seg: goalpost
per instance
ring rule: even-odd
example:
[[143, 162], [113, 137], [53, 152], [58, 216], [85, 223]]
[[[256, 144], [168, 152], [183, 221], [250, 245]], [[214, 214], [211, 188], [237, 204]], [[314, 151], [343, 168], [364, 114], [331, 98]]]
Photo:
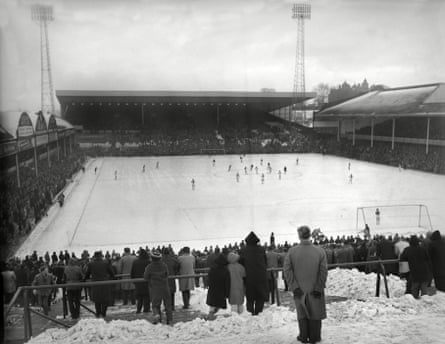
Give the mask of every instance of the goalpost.
[[357, 232], [363, 232], [365, 225], [369, 225], [372, 234], [376, 232], [383, 234], [392, 232], [396, 230], [400, 231], [406, 234], [416, 234], [422, 231], [429, 231], [433, 230], [430, 216], [427, 205], [422, 204], [396, 204], [392, 205], [379, 205], [359, 207], [357, 208], [356, 217], [356, 228]]
[[217, 155], [226, 154], [226, 153], [225, 149], [217, 148], [208, 148], [206, 149], [200, 149], [200, 154], [203, 155]]

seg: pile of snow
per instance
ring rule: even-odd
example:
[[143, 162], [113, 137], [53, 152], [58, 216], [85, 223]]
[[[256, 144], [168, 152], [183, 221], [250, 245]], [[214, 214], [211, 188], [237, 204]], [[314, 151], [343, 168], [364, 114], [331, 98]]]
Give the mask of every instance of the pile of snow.
[[[375, 295], [377, 276], [376, 272], [367, 274], [356, 269], [343, 269], [337, 268], [332, 270], [329, 270], [325, 294], [333, 296], [341, 296], [350, 299], [356, 299], [365, 300]], [[390, 297], [399, 297], [404, 295], [406, 287], [406, 281], [401, 280], [398, 276], [390, 275], [387, 278]], [[383, 277], [381, 277], [380, 287], [381, 295], [384, 295], [384, 286]]]
[[427, 314], [444, 314], [445, 310], [445, 293], [438, 292], [435, 296], [424, 296], [419, 300], [414, 299], [410, 293], [398, 298], [374, 297], [362, 302], [357, 300], [349, 300], [342, 302], [331, 303], [327, 305], [328, 318], [338, 321], [364, 321], [374, 319], [377, 317], [388, 317], [412, 315]]
[[[120, 320], [106, 322], [101, 319], [83, 319], [70, 329], [50, 329], [31, 340], [29, 344], [123, 343], [141, 344], [160, 343], [240, 343], [255, 344], [276, 342], [294, 344], [298, 329], [296, 313], [286, 308], [272, 305], [257, 317], [247, 313], [226, 315], [220, 315], [213, 321], [208, 321], [198, 318], [192, 321], [178, 323], [173, 326], [161, 325], [154, 325], [145, 320], [124, 321]], [[352, 300], [328, 305], [328, 317], [324, 322], [322, 335], [326, 343], [356, 342], [365, 327], [367, 331], [367, 337], [360, 336], [361, 343], [415, 343], [420, 342], [441, 343], [442, 339], [441, 330], [443, 325], [445, 310], [445, 293], [439, 293], [433, 296], [424, 296], [419, 301], [407, 295], [399, 298], [372, 298], [366, 301]], [[407, 325], [400, 329], [401, 324]]]
[[[360, 336], [361, 342], [374, 344], [386, 342], [398, 343], [415, 342], [440, 343], [445, 311], [445, 293], [440, 292], [432, 296], [424, 296], [418, 301], [410, 295], [404, 295], [405, 282], [395, 277], [389, 277], [390, 292], [397, 297], [387, 298], [383, 296], [379, 298], [373, 297], [375, 290], [376, 274], [367, 275], [352, 269], [339, 269], [329, 271], [327, 294], [348, 297], [347, 301], [327, 304], [327, 318], [324, 322], [322, 335], [325, 343], [355, 342]], [[155, 325], [146, 320], [123, 321], [119, 320], [107, 322], [101, 319], [83, 319], [69, 329], [49, 329], [31, 340], [30, 344], [124, 343], [130, 342], [134, 344], [145, 343], [206, 343], [210, 342], [219, 344], [239, 342], [257, 344], [276, 342], [294, 344], [298, 329], [296, 313], [288, 308], [271, 305], [258, 316], [253, 316], [246, 311], [241, 315], [231, 312], [230, 308], [218, 311], [215, 321], [208, 321], [198, 318], [188, 322], [177, 323], [173, 326]], [[196, 287], [191, 296], [191, 307], [193, 311], [208, 313], [208, 307], [206, 303], [207, 289]], [[176, 293], [176, 305], [180, 305], [180, 293]], [[369, 334], [366, 338], [361, 335], [366, 327]], [[400, 323], [407, 323], [405, 327], [399, 329]]]
[[169, 343], [188, 342], [192, 343], [197, 340], [215, 338], [238, 337], [244, 337], [260, 333], [265, 333], [284, 326], [291, 325], [295, 326], [297, 321], [296, 314], [283, 307], [271, 306], [259, 316], [254, 317], [247, 313], [240, 314], [234, 313], [230, 316], [219, 316], [213, 321], [208, 321], [198, 318], [189, 322], [178, 323], [171, 327], [164, 325], [154, 325], [145, 320], [124, 321], [120, 320], [106, 322], [102, 319], [82, 319], [74, 326], [67, 330], [61, 329], [49, 329], [31, 340], [29, 344], [103, 343], [129, 343], [135, 344], [142, 343]]

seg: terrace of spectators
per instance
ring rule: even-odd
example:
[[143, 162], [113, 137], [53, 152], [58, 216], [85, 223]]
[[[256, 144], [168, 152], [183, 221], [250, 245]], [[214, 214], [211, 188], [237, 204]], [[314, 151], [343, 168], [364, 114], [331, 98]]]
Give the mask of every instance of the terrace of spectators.
[[445, 83], [431, 84], [372, 91], [341, 103], [324, 109], [315, 115], [314, 127], [319, 128], [329, 126], [337, 131], [337, 141], [342, 135], [352, 140], [354, 146], [356, 140], [368, 140], [372, 148], [374, 141], [382, 141], [391, 142], [391, 150], [396, 143], [420, 144], [425, 146], [426, 154], [431, 145], [445, 147], [445, 128], [444, 124], [445, 112]]

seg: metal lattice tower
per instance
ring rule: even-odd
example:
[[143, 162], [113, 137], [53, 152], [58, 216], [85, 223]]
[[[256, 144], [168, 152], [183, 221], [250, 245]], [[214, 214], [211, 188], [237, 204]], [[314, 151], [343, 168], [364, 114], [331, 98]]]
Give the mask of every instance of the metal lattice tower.
[[48, 22], [53, 20], [53, 10], [51, 6], [41, 5], [32, 5], [31, 11], [33, 20], [39, 23], [40, 29], [40, 38], [41, 68], [41, 109], [44, 114], [48, 113], [55, 114], [54, 94], [50, 58], [50, 54], [48, 34]]
[[311, 15], [311, 8], [310, 4], [305, 3], [293, 4], [292, 14], [292, 18], [297, 20], [297, 38], [296, 59], [294, 79], [294, 85], [293, 89], [295, 100], [295, 104], [297, 101], [297, 95], [300, 93], [305, 93], [305, 72], [304, 49], [304, 23], [305, 19], [310, 19]]

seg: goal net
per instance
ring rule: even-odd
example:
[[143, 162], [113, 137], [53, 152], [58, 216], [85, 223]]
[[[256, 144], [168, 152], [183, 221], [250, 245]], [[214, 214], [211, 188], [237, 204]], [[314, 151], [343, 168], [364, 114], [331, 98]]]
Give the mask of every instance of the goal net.
[[200, 154], [203, 155], [219, 155], [224, 154], [226, 153], [225, 149], [217, 148], [208, 148], [206, 149], [200, 149]]
[[356, 230], [363, 233], [367, 224], [370, 229], [370, 234], [392, 234], [396, 233], [408, 235], [433, 230], [430, 217], [427, 206], [422, 204], [396, 204], [394, 205], [379, 205], [360, 207], [357, 208], [356, 219]]

